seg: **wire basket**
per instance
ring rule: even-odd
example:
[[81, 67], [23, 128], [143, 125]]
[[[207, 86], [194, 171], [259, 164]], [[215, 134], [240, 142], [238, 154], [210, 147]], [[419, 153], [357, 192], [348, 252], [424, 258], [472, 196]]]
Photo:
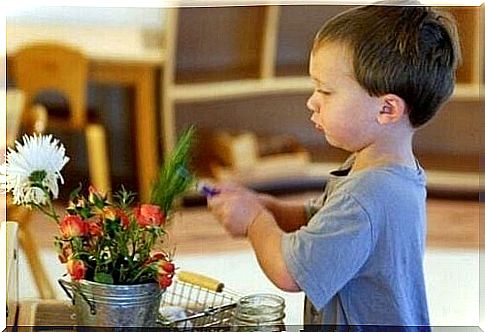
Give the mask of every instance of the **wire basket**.
[[[185, 330], [202, 327], [225, 327], [230, 326], [231, 319], [238, 300], [241, 296], [235, 292], [223, 289], [225, 285], [214, 279], [190, 272], [179, 272], [177, 278], [172, 286], [167, 289], [163, 296], [160, 308], [159, 324], [165, 327], [175, 328]], [[167, 315], [167, 309], [172, 309], [172, 313]]]

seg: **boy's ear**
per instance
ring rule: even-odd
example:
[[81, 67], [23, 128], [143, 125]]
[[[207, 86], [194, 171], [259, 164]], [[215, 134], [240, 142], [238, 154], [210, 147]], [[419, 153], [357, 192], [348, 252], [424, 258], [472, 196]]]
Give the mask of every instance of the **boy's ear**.
[[379, 124], [389, 124], [399, 122], [406, 112], [406, 104], [404, 100], [398, 96], [393, 94], [388, 94], [381, 97], [382, 102], [381, 107], [377, 116], [377, 120]]

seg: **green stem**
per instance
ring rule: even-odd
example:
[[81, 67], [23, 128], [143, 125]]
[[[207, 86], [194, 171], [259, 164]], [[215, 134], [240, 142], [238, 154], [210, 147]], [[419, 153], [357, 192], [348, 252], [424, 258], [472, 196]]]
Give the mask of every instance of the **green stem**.
[[135, 276], [136, 277], [131, 278], [128, 280], [126, 281], [131, 283], [137, 280], [145, 271], [151, 268], [151, 266], [149, 265], [147, 266], [142, 268]]
[[41, 188], [44, 194], [47, 198], [47, 204], [50, 210], [50, 212], [49, 212], [44, 209], [38, 204], [34, 204], [39, 210], [51, 218], [55, 220], [58, 225], [59, 221], [59, 216], [58, 216], [50, 198], [50, 194], [48, 190], [46, 190], [46, 188], [40, 184], [39, 187], [40, 188]]
[[135, 234], [132, 239], [132, 243], [133, 249], [131, 256], [130, 261], [133, 261], [137, 251], [136, 249], [138, 244], [138, 230], [135, 230]]
[[55, 220], [57, 224], [58, 222], [59, 224], [59, 220], [57, 214], [53, 213], [50, 212], [44, 209], [41, 205], [34, 203], [31, 204], [36, 207], [38, 209], [43, 213], [49, 217]]
[[100, 263], [99, 263], [101, 258], [100, 255], [101, 255], [101, 251], [100, 249], [102, 240], [98, 241], [97, 240], [95, 252], [94, 258], [95, 256], [95, 264], [94, 275], [96, 275], [98, 273], [100, 265]]
[[59, 223], [59, 216], [58, 216], [52, 203], [49, 199], [48, 202], [50, 208], [52, 212], [52, 215], [56, 222]]
[[49, 207], [51, 211], [53, 216], [57, 223], [59, 223], [59, 217], [56, 212], [51, 200], [49, 192], [43, 187], [42, 190], [43, 190], [45, 195], [50, 198], [48, 199], [47, 202]]

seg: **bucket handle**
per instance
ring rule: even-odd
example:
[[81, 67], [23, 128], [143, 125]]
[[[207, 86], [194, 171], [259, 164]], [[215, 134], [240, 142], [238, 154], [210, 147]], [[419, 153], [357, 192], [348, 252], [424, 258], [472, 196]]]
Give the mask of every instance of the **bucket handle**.
[[206, 289], [211, 291], [221, 293], [224, 289], [224, 283], [221, 282], [213, 278], [198, 273], [186, 271], [179, 271], [177, 274], [177, 279], [180, 281], [196, 286]]
[[58, 282], [64, 291], [71, 300], [73, 305], [75, 305], [75, 300], [73, 294], [69, 291], [71, 291], [75, 288], [77, 291], [88, 305], [89, 305], [91, 314], [94, 315], [96, 314], [96, 310], [95, 303], [91, 302], [81, 290], [77, 284], [76, 284], [62, 279], [58, 279]]

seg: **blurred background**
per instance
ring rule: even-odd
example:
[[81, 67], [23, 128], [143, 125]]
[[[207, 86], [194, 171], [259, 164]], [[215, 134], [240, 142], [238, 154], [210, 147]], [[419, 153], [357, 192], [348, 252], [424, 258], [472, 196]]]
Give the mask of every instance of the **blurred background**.
[[[307, 75], [308, 55], [314, 35], [324, 21], [350, 7], [323, 5], [286, 5], [281, 6], [195, 7], [173, 8], [44, 7], [19, 8], [7, 13], [7, 139], [11, 142], [23, 133], [38, 130], [53, 134], [63, 142], [71, 159], [62, 173], [67, 184], [61, 187], [61, 203], [78, 183], [94, 183], [101, 189], [117, 189], [122, 184], [139, 193], [142, 200], [148, 200], [151, 184], [165, 155], [171, 151], [181, 131], [192, 124], [198, 128], [192, 167], [199, 177], [212, 181], [223, 180], [238, 181], [257, 190], [279, 195], [283, 198], [304, 201], [322, 189], [328, 172], [347, 157], [346, 153], [329, 146], [311, 124], [305, 103], [313, 88]], [[456, 90], [451, 100], [436, 117], [415, 136], [415, 152], [428, 174], [428, 277], [432, 318], [435, 325], [478, 325], [478, 217], [481, 114], [479, 88], [484, 69], [480, 51], [484, 22], [479, 19], [481, 7], [442, 7], [457, 18], [464, 60], [458, 72]], [[249, 292], [261, 288], [275, 291], [258, 269], [247, 242], [230, 240], [204, 208], [204, 200], [194, 193], [186, 196], [172, 230], [181, 260], [190, 267], [232, 281], [241, 292]], [[51, 240], [55, 232], [40, 215], [32, 214], [30, 227], [40, 247], [37, 259], [46, 265], [57, 266]], [[24, 298], [43, 297], [30, 273], [20, 273], [24, 284], [20, 296]], [[214, 261], [215, 266], [227, 266], [237, 256], [242, 268], [236, 274], [228, 269], [208, 268], [207, 261]], [[293, 308], [289, 324], [301, 324], [301, 301], [287, 299], [299, 305]], [[22, 269], [29, 271], [29, 259], [23, 256]], [[55, 297], [64, 296], [56, 288]]]

